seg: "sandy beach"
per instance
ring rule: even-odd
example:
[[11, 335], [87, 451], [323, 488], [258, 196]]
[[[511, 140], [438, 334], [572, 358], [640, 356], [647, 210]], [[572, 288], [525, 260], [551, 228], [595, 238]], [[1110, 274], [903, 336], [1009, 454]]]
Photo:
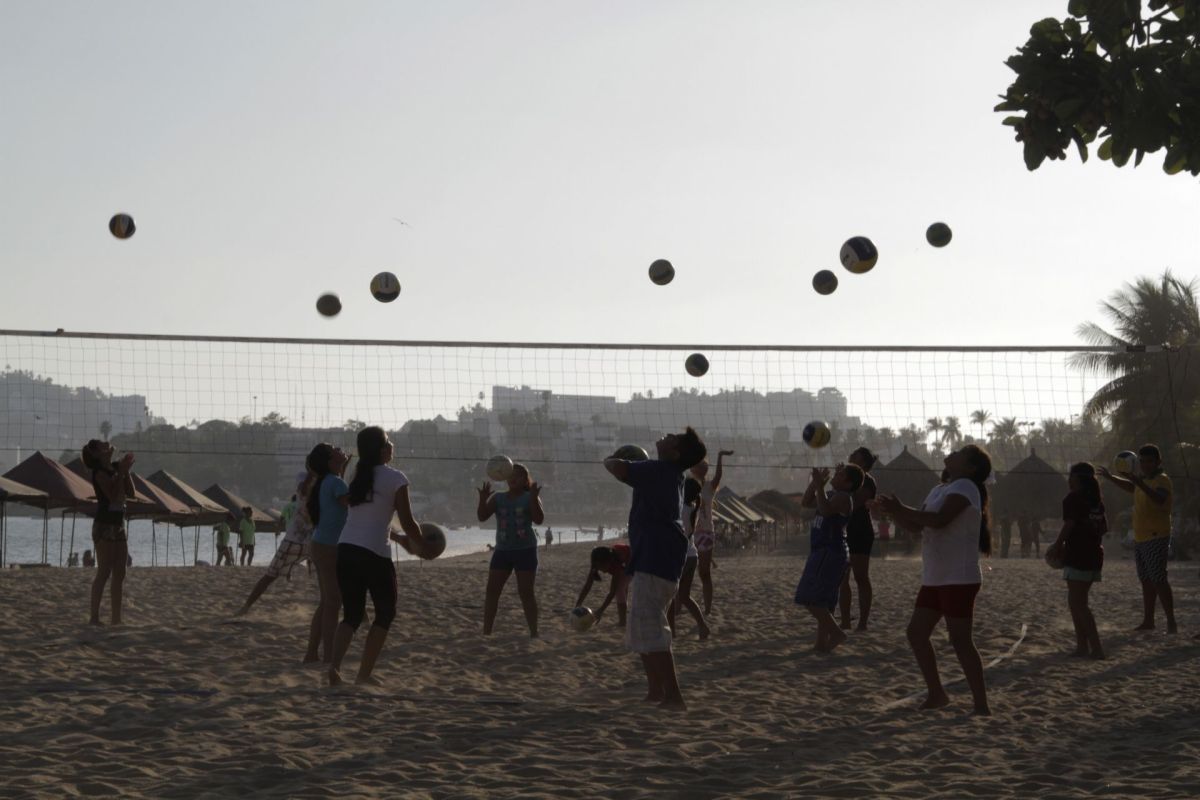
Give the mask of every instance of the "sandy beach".
[[[1012, 654], [987, 669], [994, 718], [971, 718], [965, 685], [954, 682], [950, 709], [920, 713], [911, 710], [921, 683], [903, 635], [919, 575], [919, 560], [873, 561], [877, 597], [873, 631], [855, 635], [832, 656], [811, 652], [812, 621], [790, 602], [803, 558], [784, 554], [720, 558], [713, 638], [700, 644], [688, 619], [675, 646], [689, 713], [677, 715], [641, 705], [642, 673], [623, 648], [613, 612], [599, 629], [580, 635], [569, 630], [564, 617], [583, 579], [587, 545], [566, 545], [543, 555], [539, 584], [543, 636], [528, 640], [514, 589], [505, 594], [494, 638], [479, 635], [486, 556], [399, 565], [400, 611], [377, 674], [383, 686], [328, 689], [321, 671], [300, 666], [306, 621], [315, 603], [315, 580], [302, 574], [274, 585], [246, 619], [232, 616], [261, 569], [135, 568], [127, 578], [126, 625], [118, 630], [86, 626], [87, 570], [6, 570], [0, 573], [0, 667], [5, 701], [0, 708], [0, 793], [6, 797], [124, 796], [129, 797], [755, 797], [1194, 797], [1200, 795], [1200, 645], [1190, 638], [1200, 624], [1196, 568], [1188, 563], [1172, 569], [1182, 635], [1134, 634], [1140, 597], [1130, 561], [1113, 558], [1092, 598], [1110, 659], [1098, 663], [1065, 657], [1073, 645], [1061, 580], [1039, 561], [991, 560], [977, 614], [977, 641], [986, 662]], [[938, 637], [940, 665], [951, 681], [962, 675], [943, 636]], [[353, 669], [363, 641], [360, 631], [346, 665]]]

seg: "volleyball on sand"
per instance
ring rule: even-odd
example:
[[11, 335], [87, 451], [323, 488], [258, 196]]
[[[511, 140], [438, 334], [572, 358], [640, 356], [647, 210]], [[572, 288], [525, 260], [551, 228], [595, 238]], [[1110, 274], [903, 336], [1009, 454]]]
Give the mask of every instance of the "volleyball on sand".
[[574, 630], [581, 632], [588, 630], [595, 622], [595, 618], [590, 608], [584, 607], [576, 607], [569, 612], [569, 621]]
[[427, 560], [435, 559], [444, 552], [447, 544], [446, 534], [443, 528], [435, 523], [427, 522], [421, 522], [420, 526], [422, 542], [417, 554], [421, 558]]
[[709, 368], [709, 361], [703, 354], [697, 353], [693, 353], [685, 360], [685, 368], [689, 375], [696, 377], [700, 377], [706, 374]]
[[342, 305], [337, 295], [333, 293], [325, 293], [320, 296], [316, 303], [317, 311], [323, 316], [331, 318], [338, 315], [342, 309]]
[[111, 218], [109, 224], [110, 233], [115, 237], [122, 240], [132, 237], [136, 230], [136, 227], [133, 219], [129, 214], [123, 213], [118, 213]]
[[370, 292], [378, 302], [389, 303], [397, 299], [402, 288], [396, 276], [390, 272], [384, 271], [375, 275], [370, 284]]
[[831, 436], [830, 430], [827, 424], [822, 421], [812, 421], [805, 425], [802, 434], [802, 439], [808, 446], [816, 449], [821, 448], [829, 444]]
[[828, 295], [833, 293], [838, 287], [838, 278], [831, 270], [820, 270], [813, 276], [812, 283], [814, 289], [821, 295]]
[[658, 259], [651, 264], [649, 270], [649, 277], [656, 285], [665, 285], [670, 283], [676, 274], [673, 265], [667, 260], [663, 259]]
[[846, 241], [843, 245], [840, 252], [840, 260], [843, 266], [849, 271], [856, 274], [866, 273], [874, 267], [878, 259], [878, 252], [875, 246], [869, 238], [862, 236], [855, 236]]
[[489, 458], [486, 467], [486, 473], [491, 480], [500, 481], [506, 481], [511, 477], [514, 466], [513, 462], [508, 456], [499, 454]]

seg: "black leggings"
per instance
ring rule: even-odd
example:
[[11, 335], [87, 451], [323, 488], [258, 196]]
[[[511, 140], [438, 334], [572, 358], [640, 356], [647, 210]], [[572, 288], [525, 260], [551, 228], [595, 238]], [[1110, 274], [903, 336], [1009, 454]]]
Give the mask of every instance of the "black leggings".
[[387, 630], [395, 617], [397, 598], [395, 564], [388, 558], [380, 556], [370, 550], [354, 545], [342, 543], [338, 545], [336, 572], [343, 605], [343, 622], [356, 630], [361, 624], [365, 615], [366, 595], [370, 593], [374, 609], [373, 625]]

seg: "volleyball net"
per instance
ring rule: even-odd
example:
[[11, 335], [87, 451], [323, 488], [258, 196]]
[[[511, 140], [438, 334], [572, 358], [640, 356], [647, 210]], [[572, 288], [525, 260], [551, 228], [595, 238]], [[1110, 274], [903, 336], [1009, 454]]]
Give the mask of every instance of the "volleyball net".
[[[1061, 472], [1075, 460], [1094, 460], [1120, 443], [1112, 441], [1108, 419], [1084, 414], [1088, 402], [1113, 376], [1080, 367], [1083, 359], [1119, 357], [1124, 365], [1163, 357], [1163, 351], [1057, 347], [1030, 348], [778, 347], [409, 342], [134, 335], [0, 331], [0, 474], [36, 450], [57, 461], [72, 457], [91, 438], [109, 438], [121, 451], [133, 451], [143, 474], [162, 468], [198, 486], [217, 482], [256, 502], [275, 505], [290, 494], [304, 457], [316, 442], [329, 441], [352, 450], [356, 431], [369, 424], [385, 427], [394, 443], [396, 464], [410, 475], [416, 501], [447, 515], [474, 508], [471, 489], [484, 479], [484, 462], [498, 452], [525, 463], [560, 508], [579, 517], [627, 511], [628, 493], [605, 474], [600, 461], [622, 444], [638, 444], [652, 454], [658, 436], [691, 425], [703, 436], [713, 460], [719, 448], [736, 452], [726, 463], [726, 483], [740, 492], [802, 490], [812, 466], [829, 466], [864, 445], [897, 470], [939, 470], [944, 453], [972, 440], [989, 446], [999, 471], [1011, 470], [1036, 453], [1027, 470]], [[813, 450], [802, 441], [803, 427], [812, 420], [824, 421], [833, 433], [829, 446]], [[1147, 397], [1147, 416], [1169, 424], [1177, 397]], [[689, 375], [684, 363], [693, 352], [705, 354], [711, 366], [701, 378]]]

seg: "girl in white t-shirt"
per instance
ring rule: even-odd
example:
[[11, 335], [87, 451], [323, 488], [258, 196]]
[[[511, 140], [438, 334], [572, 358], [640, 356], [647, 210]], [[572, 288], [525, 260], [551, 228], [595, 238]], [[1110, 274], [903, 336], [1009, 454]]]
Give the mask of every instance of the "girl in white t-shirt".
[[[336, 631], [329, 674], [330, 686], [341, 683], [340, 666], [356, 630], [363, 622], [367, 593], [371, 596], [374, 612], [355, 683], [371, 683], [371, 673], [381, 651], [396, 612], [397, 595], [395, 566], [391, 555], [390, 540], [395, 540], [408, 551], [419, 554], [423, 546], [421, 531], [412, 514], [409, 497], [408, 480], [404, 473], [389, 466], [394, 448], [381, 427], [366, 427], [357, 434], [358, 463], [354, 477], [343, 497], [349, 511], [337, 545], [337, 579], [342, 600], [343, 618]], [[393, 514], [398, 517], [404, 536], [390, 532]]]
[[968, 445], [947, 456], [944, 461], [948, 480], [933, 489], [920, 510], [907, 507], [893, 495], [880, 497], [873, 505], [877, 510], [891, 516], [899, 525], [922, 532], [922, 584], [907, 631], [907, 636], [928, 688], [928, 697], [920, 708], [929, 709], [947, 706], [950, 700], [942, 686], [930, 637], [939, 620], [945, 617], [948, 634], [973, 695], [975, 714], [990, 715], [981, 658], [974, 643], [972, 634], [974, 601], [981, 584], [979, 553], [991, 554], [991, 546], [988, 519], [988, 495], [985, 482], [991, 474], [991, 460], [987, 452], [976, 445]]
[[711, 572], [716, 538], [713, 516], [713, 501], [723, 476], [723, 458], [735, 454], [732, 450], [719, 451], [715, 470], [712, 481], [706, 481], [708, 462], [703, 461], [691, 469], [691, 474], [702, 486], [692, 539], [698, 554], [697, 567], [702, 586], [703, 612], [706, 616], [712, 613], [713, 587]]

